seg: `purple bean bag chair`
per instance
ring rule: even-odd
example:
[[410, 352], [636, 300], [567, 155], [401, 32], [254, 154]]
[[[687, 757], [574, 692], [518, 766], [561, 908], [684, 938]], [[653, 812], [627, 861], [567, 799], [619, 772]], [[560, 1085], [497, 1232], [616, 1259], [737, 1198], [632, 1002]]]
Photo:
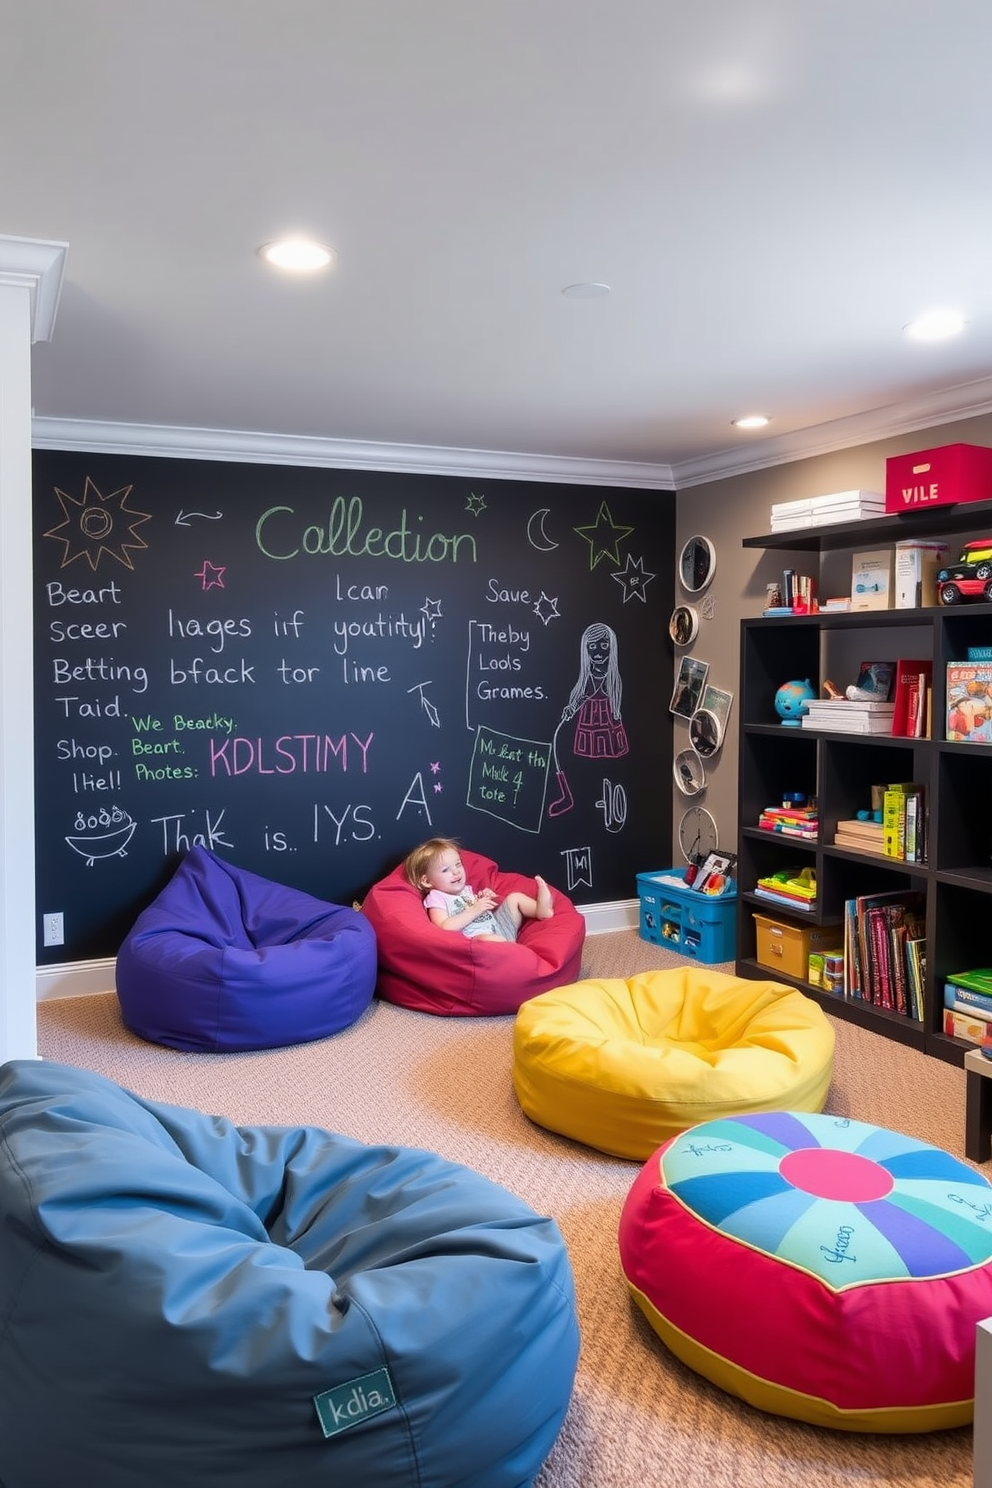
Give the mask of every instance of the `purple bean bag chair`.
[[276, 1048], [326, 1037], [352, 1024], [371, 1003], [376, 981], [376, 937], [367, 919], [356, 910], [326, 902], [231, 865], [201, 845], [192, 848], [158, 896], [139, 916], [116, 956], [116, 987], [125, 1026], [144, 1039], [183, 1050], [225, 1052]]

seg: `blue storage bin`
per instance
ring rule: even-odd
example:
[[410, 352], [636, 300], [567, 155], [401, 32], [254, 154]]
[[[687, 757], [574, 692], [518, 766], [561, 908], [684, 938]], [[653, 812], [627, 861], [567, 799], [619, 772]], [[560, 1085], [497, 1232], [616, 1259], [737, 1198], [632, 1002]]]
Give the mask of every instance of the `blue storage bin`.
[[[704, 894], [684, 885], [684, 869], [672, 868], [637, 875], [640, 906], [639, 933], [642, 938], [704, 963], [711, 964], [734, 960], [736, 955], [736, 930], [737, 886], [733, 879], [729, 880], [727, 889], [718, 896]], [[678, 879], [680, 886], [665, 880]]]

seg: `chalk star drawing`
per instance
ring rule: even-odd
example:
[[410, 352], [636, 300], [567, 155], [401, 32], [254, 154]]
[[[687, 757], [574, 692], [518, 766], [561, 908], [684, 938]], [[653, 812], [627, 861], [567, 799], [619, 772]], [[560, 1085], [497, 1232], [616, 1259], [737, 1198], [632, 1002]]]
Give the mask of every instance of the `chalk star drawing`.
[[428, 716], [431, 726], [441, 728], [440, 716], [436, 707], [424, 694], [423, 689], [433, 684], [431, 681], [416, 684], [407, 690], [409, 694], [417, 692], [420, 696], [421, 704]]
[[435, 782], [433, 788], [435, 793], [441, 793], [443, 790], [443, 784], [440, 782]]
[[441, 600], [433, 600], [425, 596], [425, 602], [420, 608], [426, 619], [432, 625], [442, 617]]
[[131, 509], [126, 505], [134, 485], [127, 485], [104, 497], [90, 477], [86, 477], [82, 497], [78, 499], [56, 487], [55, 492], [62, 509], [65, 520], [43, 534], [62, 543], [64, 549], [60, 567], [64, 568], [79, 558], [85, 558], [92, 570], [96, 570], [103, 555], [114, 559], [132, 571], [134, 567], [129, 550], [147, 549], [147, 543], [134, 531], [138, 526], [151, 519], [151, 515]]
[[619, 565], [621, 561], [618, 549], [619, 543], [633, 531], [632, 527], [615, 525], [606, 501], [600, 505], [595, 524], [573, 529], [590, 545], [590, 569], [594, 569], [603, 557], [609, 557], [612, 562]]
[[645, 589], [647, 585], [657, 574], [645, 572], [643, 565], [643, 558], [634, 558], [628, 553], [624, 570], [612, 572], [612, 577], [624, 587], [623, 604], [633, 597], [640, 599], [642, 603], [646, 603]]
[[533, 607], [534, 612], [543, 622], [546, 626], [552, 618], [560, 618], [560, 613], [557, 607], [557, 597], [550, 597], [542, 590], [538, 600]]
[[478, 516], [482, 511], [486, 509], [487, 504], [484, 495], [472, 492], [468, 496], [465, 509], [473, 515]]
[[441, 769], [441, 765], [439, 761], [434, 761], [436, 762], [431, 762], [430, 767], [431, 772], [435, 775], [439, 773]]
[[226, 572], [226, 566], [216, 566], [205, 559], [201, 570], [194, 573], [194, 577], [201, 578], [203, 592], [215, 587], [224, 588], [223, 576]]

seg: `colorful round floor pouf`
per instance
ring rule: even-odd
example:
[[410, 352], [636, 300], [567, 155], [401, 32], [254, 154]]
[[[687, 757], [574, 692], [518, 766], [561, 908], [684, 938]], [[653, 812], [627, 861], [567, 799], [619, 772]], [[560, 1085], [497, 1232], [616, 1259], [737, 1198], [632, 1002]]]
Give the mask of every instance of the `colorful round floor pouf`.
[[921, 1432], [960, 1426], [973, 1419], [976, 1324], [992, 1314], [992, 1186], [981, 1174], [943, 1151], [897, 1132], [831, 1115], [773, 1112], [705, 1122], [670, 1140], [649, 1159], [628, 1194], [618, 1235], [622, 1269], [633, 1297], [671, 1352], [712, 1382], [763, 1410], [834, 1429], [870, 1432]]

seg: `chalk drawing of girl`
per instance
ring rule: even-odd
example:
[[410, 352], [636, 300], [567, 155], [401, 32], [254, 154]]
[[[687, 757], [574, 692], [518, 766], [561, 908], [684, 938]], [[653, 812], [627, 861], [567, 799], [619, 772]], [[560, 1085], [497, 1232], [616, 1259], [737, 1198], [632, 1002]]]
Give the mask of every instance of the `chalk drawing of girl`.
[[574, 803], [568, 783], [559, 761], [557, 746], [559, 733], [564, 724], [574, 718], [573, 751], [577, 757], [593, 759], [615, 759], [629, 753], [629, 746], [621, 715], [622, 684], [617, 661], [617, 642], [615, 632], [607, 624], [596, 622], [585, 628], [580, 643], [580, 667], [578, 677], [563, 711], [552, 741], [554, 764], [560, 795], [549, 806], [549, 815], [555, 816], [570, 809]]

